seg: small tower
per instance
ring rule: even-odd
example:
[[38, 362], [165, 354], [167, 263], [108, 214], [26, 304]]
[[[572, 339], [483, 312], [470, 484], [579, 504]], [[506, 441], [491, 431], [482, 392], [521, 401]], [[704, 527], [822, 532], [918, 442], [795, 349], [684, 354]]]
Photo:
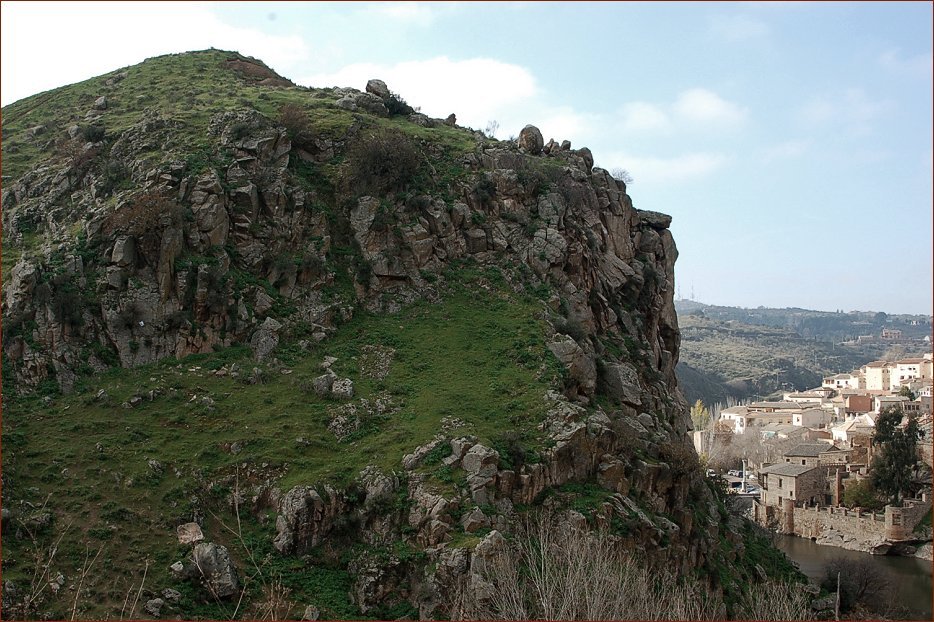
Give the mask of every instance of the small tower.
[[782, 527], [781, 532], [787, 534], [795, 534], [794, 509], [794, 500], [789, 498], [787, 499], [783, 499], [782, 504]]

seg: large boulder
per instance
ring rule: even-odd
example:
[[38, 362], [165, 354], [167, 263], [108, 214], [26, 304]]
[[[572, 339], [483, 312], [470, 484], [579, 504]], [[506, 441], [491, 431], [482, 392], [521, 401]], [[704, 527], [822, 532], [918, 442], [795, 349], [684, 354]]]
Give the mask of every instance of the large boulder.
[[236, 571], [226, 547], [210, 542], [200, 542], [194, 546], [191, 559], [195, 572], [195, 577], [200, 576], [204, 586], [212, 595], [218, 598], [227, 598], [236, 594], [239, 589], [239, 583]]
[[155, 598], [147, 601], [144, 606], [144, 611], [153, 617], [159, 617], [161, 612], [162, 607], [165, 605], [165, 601], [161, 598]]
[[365, 90], [366, 92], [377, 96], [384, 100], [388, 100], [390, 98], [391, 94], [385, 82], [378, 79], [370, 79], [367, 83]]
[[636, 371], [630, 364], [622, 363], [611, 363], [606, 365], [603, 377], [608, 394], [612, 397], [634, 406], [642, 405], [640, 396], [642, 391]]
[[111, 258], [112, 263], [122, 267], [129, 267], [135, 265], [136, 261], [136, 254], [135, 239], [131, 236], [122, 236], [117, 238], [112, 251]]
[[205, 540], [200, 526], [196, 523], [192, 522], [177, 526], [177, 536], [180, 544], [192, 544]]
[[540, 130], [536, 127], [532, 125], [526, 125], [520, 132], [518, 140], [518, 144], [519, 148], [533, 155], [540, 155], [544, 146], [544, 140]]
[[567, 335], [557, 335], [555, 340], [547, 345], [568, 371], [569, 377], [576, 382], [580, 392], [586, 395], [592, 395], [596, 387], [596, 366], [594, 361], [577, 343], [573, 338]]
[[499, 456], [498, 452], [481, 444], [476, 444], [469, 449], [464, 456], [461, 462], [462, 467], [468, 475], [491, 476], [496, 473]]
[[278, 345], [279, 341], [278, 335], [273, 331], [267, 328], [259, 328], [253, 335], [250, 342], [250, 346], [256, 361], [264, 361], [273, 352]]

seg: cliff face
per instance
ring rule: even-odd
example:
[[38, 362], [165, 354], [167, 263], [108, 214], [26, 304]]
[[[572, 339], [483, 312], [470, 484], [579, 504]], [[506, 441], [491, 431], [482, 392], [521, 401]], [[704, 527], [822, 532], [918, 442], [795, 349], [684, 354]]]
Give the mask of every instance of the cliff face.
[[[404, 599], [428, 617], [446, 613], [439, 594], [469, 571], [472, 556], [484, 555], [519, 512], [545, 501], [578, 520], [616, 528], [632, 545], [685, 570], [710, 566], [718, 537], [718, 513], [687, 437], [689, 418], [675, 378], [680, 336], [673, 301], [676, 250], [666, 215], [634, 209], [624, 183], [595, 167], [589, 150], [543, 140], [537, 129], [528, 126], [516, 142], [504, 142], [416, 113], [376, 81], [363, 93], [352, 89], [310, 90], [294, 87], [255, 61], [219, 51], [159, 59], [4, 109], [4, 151], [3, 238], [4, 388], [26, 395], [55, 381], [63, 393], [95, 391], [94, 374], [248, 344], [256, 376], [280, 368], [284, 350], [322, 353], [354, 316], [397, 314], [419, 301], [442, 306], [451, 293], [452, 271], [468, 270], [494, 276], [470, 281], [476, 299], [533, 300], [543, 361], [559, 371], [539, 398], [541, 415], [514, 446], [494, 448], [489, 438], [444, 423], [423, 443], [414, 437], [392, 469], [380, 469], [363, 457], [350, 486], [290, 471], [287, 485], [276, 476], [246, 477], [232, 493], [257, 516], [274, 515], [273, 546], [283, 555], [305, 554], [330, 541], [402, 542], [426, 554], [417, 561], [359, 555], [350, 562], [355, 603], [363, 613]], [[134, 90], [160, 70], [171, 76], [173, 63], [200, 66], [227, 96], [220, 106], [193, 86], [174, 108]], [[354, 409], [390, 409], [378, 394], [355, 396], [352, 372], [342, 379], [325, 359], [323, 375], [313, 378], [315, 400], [349, 400]], [[355, 410], [331, 416], [329, 429], [341, 443], [361, 430], [361, 415]], [[578, 493], [587, 486], [590, 516], [567, 510], [560, 500]], [[374, 343], [357, 358], [358, 367], [370, 352], [390, 370], [389, 347]], [[178, 521], [204, 519], [200, 505]], [[217, 470], [217, 480], [232, 484], [230, 470]], [[63, 100], [73, 108], [49, 113], [48, 108]], [[521, 442], [540, 448], [530, 460]], [[483, 329], [478, 322], [476, 341], [484, 349]]]

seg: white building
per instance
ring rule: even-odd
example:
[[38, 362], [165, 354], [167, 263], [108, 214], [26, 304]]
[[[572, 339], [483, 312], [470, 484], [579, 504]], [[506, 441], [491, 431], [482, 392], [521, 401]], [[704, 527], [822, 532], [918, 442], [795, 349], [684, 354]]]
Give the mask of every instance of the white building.
[[801, 412], [792, 412], [792, 425], [802, 427], [824, 429], [830, 422], [830, 413], [824, 409], [818, 408], [810, 408], [799, 411]]

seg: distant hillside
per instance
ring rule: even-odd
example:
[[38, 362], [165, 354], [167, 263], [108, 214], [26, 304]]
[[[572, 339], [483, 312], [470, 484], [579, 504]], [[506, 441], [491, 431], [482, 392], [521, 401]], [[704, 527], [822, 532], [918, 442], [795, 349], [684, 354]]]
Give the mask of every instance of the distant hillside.
[[[739, 399], [761, 397], [783, 390], [800, 390], [819, 385], [825, 375], [849, 371], [875, 359], [921, 354], [925, 348], [907, 344], [883, 344], [839, 345], [829, 337], [846, 325], [861, 326], [858, 314], [837, 314], [799, 309], [745, 309], [711, 306], [689, 301], [677, 301], [682, 338], [681, 360], [676, 370], [684, 396], [691, 402], [699, 398], [707, 404], [722, 402], [728, 397]], [[931, 323], [925, 316], [887, 316], [894, 321], [885, 324], [889, 327], [897, 326], [906, 333], [916, 334], [921, 326], [911, 325], [911, 317]], [[795, 332], [794, 325], [823, 329], [817, 335]], [[879, 334], [874, 329], [866, 334]]]
[[773, 308], [759, 307], [754, 309], [713, 305], [709, 305], [691, 300], [676, 300], [675, 305], [679, 316], [691, 314], [722, 321], [734, 321], [746, 324], [788, 328], [806, 338], [838, 343], [854, 340], [861, 335], [879, 335], [883, 328], [900, 330], [906, 339], [923, 339], [931, 334], [932, 327], [931, 316], [921, 315], [891, 314], [870, 311], [832, 312], [819, 311], [797, 308]]

